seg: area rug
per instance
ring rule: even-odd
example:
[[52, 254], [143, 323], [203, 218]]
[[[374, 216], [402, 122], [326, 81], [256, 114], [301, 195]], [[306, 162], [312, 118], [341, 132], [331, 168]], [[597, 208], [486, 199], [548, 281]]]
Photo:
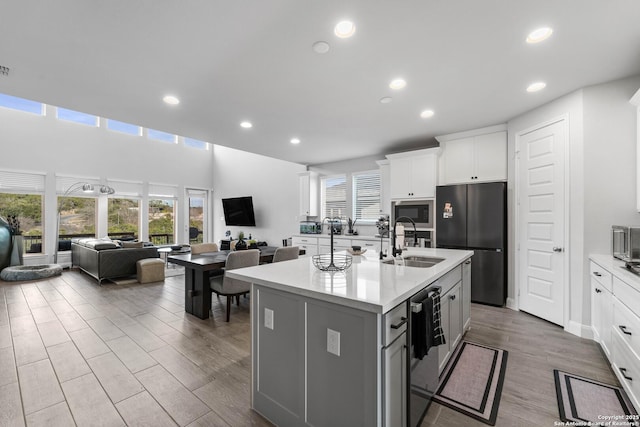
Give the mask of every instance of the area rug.
[[462, 341], [457, 348], [441, 375], [439, 387], [434, 397], [435, 401], [489, 425], [495, 425], [505, 375], [508, 352], [504, 350], [494, 348], [466, 341]]
[[554, 369], [554, 374], [559, 413], [561, 421], [578, 425], [635, 425], [638, 420], [636, 411], [624, 390], [618, 387], [603, 383], [594, 380]]

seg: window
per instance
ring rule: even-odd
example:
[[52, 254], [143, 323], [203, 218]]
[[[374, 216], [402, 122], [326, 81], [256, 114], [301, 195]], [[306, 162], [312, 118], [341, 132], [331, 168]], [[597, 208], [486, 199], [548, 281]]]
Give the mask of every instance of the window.
[[142, 135], [142, 128], [139, 126], [109, 119], [107, 121], [107, 129], [114, 131], [132, 135], [138, 136]]
[[203, 243], [205, 218], [207, 213], [207, 192], [203, 190], [188, 189], [187, 191], [189, 206], [189, 243]]
[[120, 198], [108, 198], [108, 235], [113, 238], [138, 238], [138, 231], [140, 214], [139, 209], [139, 201], [134, 199]]
[[[96, 199], [87, 197], [70, 197], [58, 197], [58, 204], [60, 216], [59, 240], [64, 241], [69, 241], [75, 237], [95, 237], [96, 229]], [[69, 245], [62, 245], [59, 250], [71, 250]]]
[[3, 94], [0, 94], [0, 106], [12, 109], [35, 114], [43, 115], [44, 111], [43, 104], [25, 99]]
[[42, 242], [43, 230], [42, 225], [43, 197], [39, 194], [22, 194], [0, 193], [0, 216], [6, 219], [11, 216], [15, 216], [19, 222], [20, 227], [19, 231], [22, 235], [24, 240], [24, 251], [27, 253], [42, 253]]
[[208, 145], [206, 142], [190, 138], [185, 137], [184, 140], [185, 146], [186, 146], [199, 149], [206, 150], [208, 149]]
[[152, 243], [159, 245], [174, 244], [175, 204], [175, 199], [153, 199], [149, 201], [149, 237]]
[[40, 173], [19, 172], [4, 170], [0, 170], [0, 187], [2, 191], [0, 195], [0, 217], [16, 216], [19, 223], [24, 242], [24, 251], [28, 253], [41, 253], [43, 246], [43, 226], [42, 222], [45, 182], [45, 175]]
[[82, 124], [93, 126], [98, 126], [99, 120], [97, 116], [57, 107], [57, 117], [58, 119], [72, 122]]
[[151, 139], [166, 142], [175, 143], [176, 141], [176, 137], [175, 135], [160, 131], [151, 129], [148, 129], [148, 135], [149, 139]]
[[381, 184], [379, 171], [372, 171], [368, 172], [364, 172], [353, 175], [353, 201], [354, 219], [361, 221], [374, 221], [378, 219], [380, 212], [380, 192]]
[[341, 176], [326, 177], [321, 180], [321, 195], [322, 217], [332, 217], [346, 215], [346, 176], [340, 175]]

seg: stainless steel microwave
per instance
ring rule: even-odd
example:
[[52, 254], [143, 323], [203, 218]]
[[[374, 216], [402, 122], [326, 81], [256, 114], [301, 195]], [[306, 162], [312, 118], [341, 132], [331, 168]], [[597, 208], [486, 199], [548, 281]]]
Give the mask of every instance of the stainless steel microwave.
[[626, 262], [640, 262], [640, 226], [622, 226], [614, 225], [612, 228], [612, 252], [613, 256]]
[[392, 203], [393, 217], [393, 221], [399, 218], [404, 217], [409, 218], [414, 221], [418, 229], [434, 228], [434, 223], [433, 219], [434, 215], [434, 200], [408, 200], [406, 201], [396, 201]]

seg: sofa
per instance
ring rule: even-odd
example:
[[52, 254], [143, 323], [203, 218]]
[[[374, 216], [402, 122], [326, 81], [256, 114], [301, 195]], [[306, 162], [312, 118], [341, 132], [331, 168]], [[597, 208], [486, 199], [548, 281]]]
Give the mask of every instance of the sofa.
[[121, 277], [136, 275], [136, 262], [141, 259], [152, 258], [159, 258], [159, 254], [157, 248], [153, 246], [135, 245], [126, 245], [127, 247], [122, 247], [118, 242], [107, 239], [74, 239], [71, 244], [72, 260], [72, 265], [79, 268], [97, 280], [100, 285], [103, 280]]

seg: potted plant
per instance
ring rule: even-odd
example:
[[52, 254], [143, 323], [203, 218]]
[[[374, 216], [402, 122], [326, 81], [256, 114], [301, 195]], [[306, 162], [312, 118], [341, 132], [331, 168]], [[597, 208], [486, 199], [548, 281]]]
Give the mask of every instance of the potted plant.
[[245, 240], [244, 239], [244, 232], [239, 232], [238, 237], [238, 242], [236, 242], [235, 249], [238, 250], [243, 250], [247, 249], [247, 244]]

